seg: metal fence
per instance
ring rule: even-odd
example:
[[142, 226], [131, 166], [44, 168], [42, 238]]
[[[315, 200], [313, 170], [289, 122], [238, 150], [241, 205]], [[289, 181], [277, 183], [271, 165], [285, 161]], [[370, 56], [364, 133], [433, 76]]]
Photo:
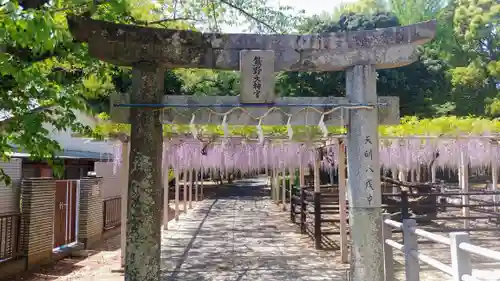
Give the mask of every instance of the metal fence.
[[[404, 219], [403, 223], [391, 220], [389, 215], [385, 214], [383, 223], [384, 257], [385, 277], [385, 281], [395, 281], [393, 249], [404, 252], [405, 281], [420, 281], [420, 261], [451, 276], [454, 281], [473, 281], [480, 280], [472, 275], [472, 270], [471, 255], [481, 256], [496, 261], [500, 261], [500, 252], [476, 246], [470, 243], [469, 234], [465, 232], [451, 232], [448, 237], [429, 232], [416, 227], [416, 221], [413, 219]], [[450, 246], [451, 265], [446, 264], [434, 258], [419, 252], [418, 238], [420, 237], [438, 243]], [[397, 242], [392, 239], [393, 228], [403, 232], [403, 244]]]
[[14, 258], [19, 254], [20, 246], [19, 240], [20, 234], [20, 223], [21, 215], [18, 213], [12, 214], [0, 215], [0, 262], [8, 260]]
[[112, 229], [120, 226], [121, 224], [121, 197], [115, 197], [113, 198], [105, 199], [103, 202], [103, 229], [104, 231]]

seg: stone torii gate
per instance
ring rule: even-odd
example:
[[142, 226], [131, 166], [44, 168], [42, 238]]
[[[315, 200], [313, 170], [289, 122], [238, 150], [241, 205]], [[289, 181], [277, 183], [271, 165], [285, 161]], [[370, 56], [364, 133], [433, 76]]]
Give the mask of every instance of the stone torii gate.
[[[425, 22], [409, 26], [388, 28], [378, 30], [310, 35], [206, 34], [191, 31], [160, 29], [118, 24], [81, 17], [69, 17], [68, 22], [71, 32], [77, 41], [88, 43], [90, 53], [93, 57], [117, 65], [132, 67], [133, 84], [130, 104], [157, 104], [161, 109], [164, 81], [164, 70], [168, 68], [202, 68], [232, 70], [249, 67], [241, 64], [247, 55], [254, 59], [259, 56], [264, 64], [271, 62], [272, 71], [346, 71], [346, 89], [347, 99], [350, 103], [365, 104], [377, 104], [376, 83], [376, 69], [400, 67], [413, 62], [417, 59], [416, 48], [432, 39], [435, 33], [435, 22]], [[162, 121], [160, 111], [144, 106], [132, 106], [125, 118], [126, 123], [131, 123], [130, 167], [125, 278], [131, 281], [156, 281], [160, 279], [161, 210], [162, 206], [161, 189]], [[352, 280], [383, 281], [381, 229], [381, 199], [378, 151], [378, 110], [350, 110], [348, 116], [349, 128], [347, 137], [348, 147], [348, 166], [350, 190], [350, 220], [352, 227], [351, 274]], [[260, 85], [254, 95], [240, 97], [240, 103], [266, 103], [275, 101], [271, 91]], [[249, 122], [236, 116], [232, 124]], [[166, 97], [166, 102], [179, 101], [179, 97]], [[275, 116], [270, 124], [283, 124]], [[175, 117], [168, 114], [162, 118], [168, 121]], [[257, 54], [245, 50], [266, 50]], [[271, 74], [259, 76], [264, 80], [268, 79]], [[248, 78], [243, 77], [243, 85], [248, 84]]]

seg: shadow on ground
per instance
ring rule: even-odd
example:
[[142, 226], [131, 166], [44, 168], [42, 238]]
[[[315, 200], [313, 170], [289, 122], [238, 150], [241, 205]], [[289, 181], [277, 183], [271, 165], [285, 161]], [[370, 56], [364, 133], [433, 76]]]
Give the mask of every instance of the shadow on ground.
[[311, 240], [305, 235], [301, 235], [297, 227], [289, 221], [289, 213], [280, 211], [269, 199], [269, 190], [265, 191], [264, 182], [260, 180], [246, 180], [236, 182], [232, 185], [219, 189], [213, 197], [186, 214], [182, 221], [172, 223], [164, 234], [162, 245], [163, 271], [163, 280], [198, 280], [240, 280], [251, 281], [264, 280], [268, 281], [279, 280], [346, 280], [346, 267], [336, 263], [335, 253], [316, 251]]

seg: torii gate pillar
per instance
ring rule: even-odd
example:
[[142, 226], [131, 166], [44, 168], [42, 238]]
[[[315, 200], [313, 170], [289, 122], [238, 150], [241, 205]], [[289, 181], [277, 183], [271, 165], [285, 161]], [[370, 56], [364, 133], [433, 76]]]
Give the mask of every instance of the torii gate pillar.
[[[311, 35], [205, 34], [191, 31], [159, 29], [127, 25], [95, 20], [84, 17], [68, 17], [68, 25], [76, 40], [89, 43], [89, 53], [98, 59], [118, 65], [133, 67], [133, 91], [129, 102], [133, 104], [162, 104], [164, 68], [200, 68], [238, 70], [240, 66], [240, 55], [246, 50], [272, 50], [274, 54], [274, 71], [347, 71], [347, 102], [360, 103], [377, 103], [376, 86], [376, 69], [400, 67], [417, 61], [416, 47], [431, 40], [435, 35], [436, 22], [428, 22], [407, 26], [365, 31]], [[161, 187], [162, 123], [160, 119], [160, 111], [149, 108], [134, 107], [125, 121], [132, 123], [130, 163], [125, 281], [158, 281], [160, 277], [160, 240], [162, 199], [160, 195]], [[383, 273], [381, 230], [380, 165], [378, 158], [378, 112], [375, 108], [349, 111], [348, 149], [349, 179], [352, 235], [351, 280], [384, 281]], [[274, 123], [282, 124], [283, 120], [272, 118]], [[241, 122], [245, 125], [246, 120], [236, 118], [235, 123]], [[167, 102], [180, 97], [166, 97]], [[189, 103], [196, 104], [196, 100], [188, 100]], [[168, 120], [172, 116], [162, 117]]]
[[[381, 258], [383, 254], [381, 226], [382, 227], [380, 175], [378, 128], [378, 118], [376, 110], [358, 110], [349, 112], [349, 125], [347, 135], [347, 148], [349, 191], [349, 222], [351, 226], [351, 238], [353, 242], [351, 246], [351, 276], [363, 276], [368, 277], [365, 272], [369, 272], [370, 280], [384, 280], [383, 262]], [[346, 93], [351, 102], [360, 103], [372, 103], [377, 101], [376, 84], [376, 70], [374, 65], [358, 65], [346, 69]], [[365, 280], [355, 278], [351, 280]]]
[[[131, 126], [130, 143], [130, 154], [127, 211], [125, 261], [126, 280], [160, 280], [160, 254], [163, 199], [161, 195], [162, 187], [162, 161], [163, 127], [160, 117], [160, 111], [149, 108], [132, 108], [130, 119]], [[134, 65], [132, 72], [133, 95], [131, 95], [131, 102], [137, 104], [158, 104], [162, 102], [164, 86], [164, 68], [150, 62], [143, 62]]]

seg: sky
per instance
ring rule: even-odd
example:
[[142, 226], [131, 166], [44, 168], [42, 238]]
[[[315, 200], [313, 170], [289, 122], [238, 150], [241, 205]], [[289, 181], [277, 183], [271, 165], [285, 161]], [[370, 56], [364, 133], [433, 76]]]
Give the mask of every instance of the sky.
[[[290, 6], [297, 10], [304, 10], [306, 15], [310, 16], [316, 14], [320, 14], [323, 12], [331, 12], [342, 3], [356, 2], [356, 0], [269, 0], [272, 4], [283, 6]], [[236, 33], [243, 32], [243, 28], [236, 26], [223, 26], [222, 28], [223, 32]]]
[[277, 2], [284, 6], [291, 6], [298, 10], [304, 9], [307, 15], [321, 14], [324, 11], [330, 12], [334, 10], [334, 8], [338, 6], [342, 3], [355, 2], [355, 0], [279, 0]]

